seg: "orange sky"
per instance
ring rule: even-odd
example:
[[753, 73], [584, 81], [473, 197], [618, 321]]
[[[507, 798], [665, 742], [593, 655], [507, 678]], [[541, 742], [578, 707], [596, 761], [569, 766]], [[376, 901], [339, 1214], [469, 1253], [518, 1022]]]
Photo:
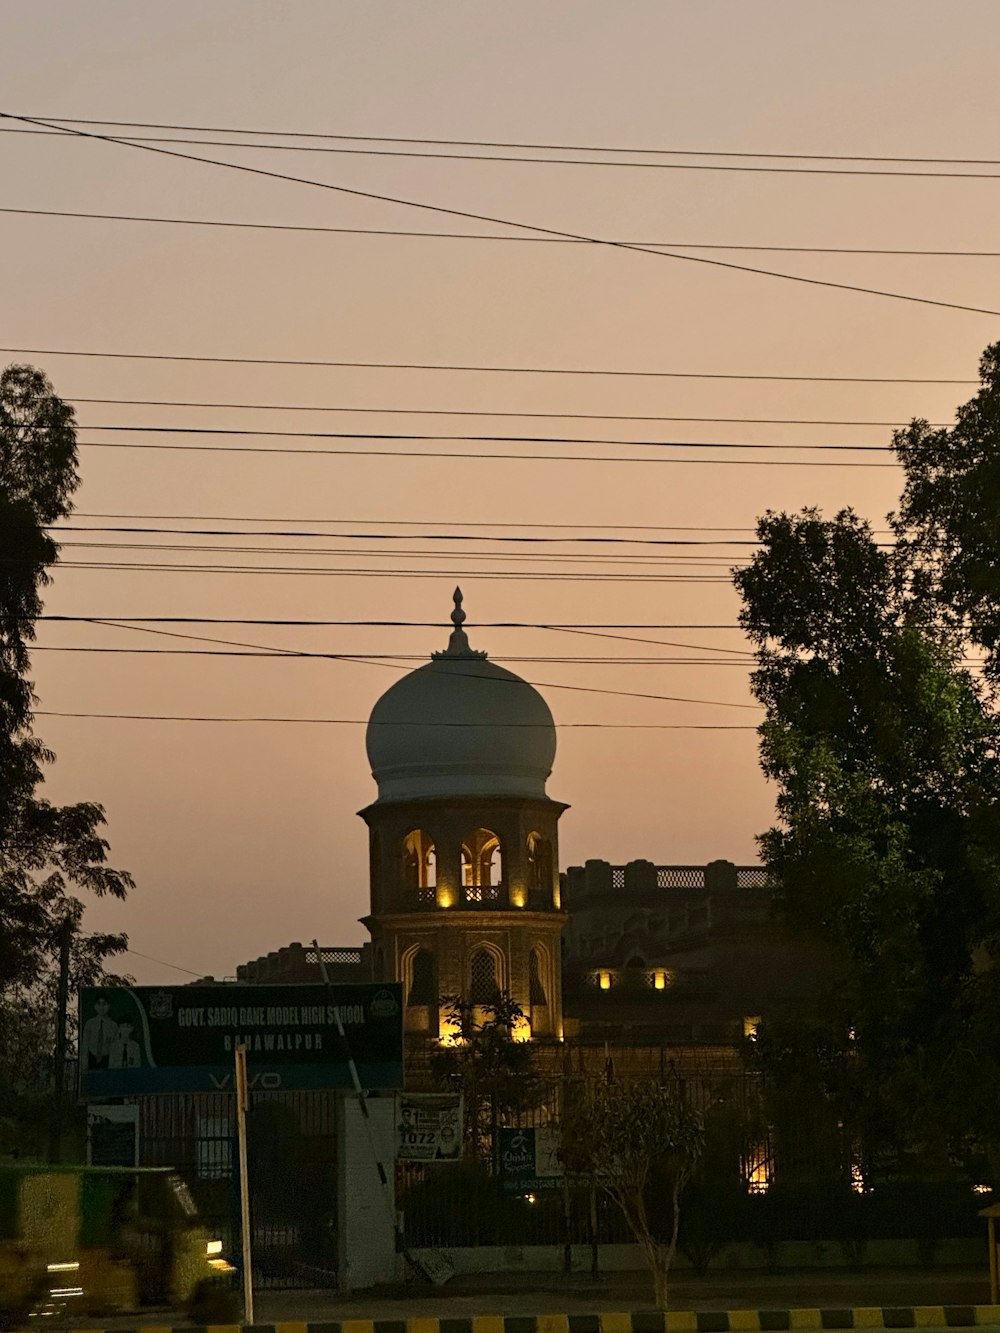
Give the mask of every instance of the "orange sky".
[[[832, 6], [783, 3], [400, 3], [56, 3], [7, 0], [0, 63], [3, 110], [19, 113], [349, 134], [685, 149], [1000, 158], [996, 3], [900, 0]], [[303, 359], [968, 379], [1000, 320], [597, 247], [249, 231], [1, 214], [3, 346]], [[732, 629], [646, 632], [667, 642], [740, 649], [735, 594], [725, 582], [628, 581], [627, 574], [677, 576], [679, 565], [626, 565], [630, 547], [509, 545], [342, 539], [349, 531], [441, 533], [441, 523], [568, 524], [581, 535], [601, 524], [751, 528], [763, 509], [853, 505], [880, 525], [899, 491], [894, 469], [328, 457], [191, 453], [83, 447], [80, 514], [232, 516], [245, 531], [340, 520], [323, 539], [203, 538], [214, 545], [349, 551], [347, 555], [105, 552], [103, 559], [331, 568], [330, 576], [61, 569], [46, 600], [49, 612], [75, 615], [447, 620], [453, 584], [462, 582], [472, 642], [535, 681], [747, 704], [746, 665], [527, 662], [517, 657], [670, 656], [672, 649], [538, 630], [476, 630], [476, 621], [718, 623]], [[114, 859], [138, 877], [132, 902], [94, 908], [91, 923], [128, 929], [136, 951], [200, 973], [231, 974], [237, 963], [297, 938], [359, 943], [367, 897], [365, 830], [354, 812], [374, 797], [361, 726], [161, 723], [41, 718], [37, 730], [58, 753], [48, 795], [106, 804]], [[602, 168], [211, 148], [205, 153], [352, 187], [599, 236], [679, 243], [995, 250], [1000, 181]], [[44, 366], [62, 396], [480, 411], [947, 421], [972, 386], [817, 384], [162, 363], [0, 354]], [[562, 820], [562, 860], [748, 861], [773, 809], [750, 732], [565, 728], [549, 793], [572, 806]], [[426, 213], [97, 143], [2, 134], [3, 207], [362, 227], [490, 231]], [[42, 710], [363, 719], [398, 669], [324, 660], [43, 653], [33, 660]], [[82, 441], [158, 438], [97, 431], [112, 424], [375, 432], [548, 434], [649, 440], [886, 443], [888, 428], [546, 420], [79, 405]], [[1000, 259], [715, 253], [719, 259], [1000, 309]], [[347, 654], [425, 654], [444, 645], [446, 630], [214, 626], [177, 629], [268, 646]], [[558, 723], [747, 723], [754, 711], [544, 688]], [[122, 628], [45, 624], [40, 646], [199, 647]], [[143, 981], [184, 979], [136, 956], [128, 964]], [[171, 538], [93, 532], [74, 541], [164, 543]], [[239, 436], [169, 436], [170, 443], [238, 444]], [[589, 452], [664, 459], [670, 452], [607, 447]], [[322, 440], [249, 439], [245, 443], [321, 448]], [[65, 548], [65, 560], [102, 560], [90, 547]], [[557, 579], [558, 574], [620, 575], [619, 581]], [[676, 559], [677, 551], [640, 547], [639, 556]]]

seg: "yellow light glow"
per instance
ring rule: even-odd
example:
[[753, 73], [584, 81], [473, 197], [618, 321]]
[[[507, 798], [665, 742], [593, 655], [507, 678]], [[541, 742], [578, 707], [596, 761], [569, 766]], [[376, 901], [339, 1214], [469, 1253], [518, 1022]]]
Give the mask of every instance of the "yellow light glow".
[[523, 886], [511, 886], [510, 895], [511, 906], [518, 908], [523, 908], [526, 903], [526, 894]]
[[752, 1151], [748, 1163], [747, 1183], [749, 1192], [753, 1194], [762, 1194], [768, 1191], [770, 1183], [766, 1148], [762, 1145]]
[[599, 985], [601, 990], [610, 990], [612, 983], [611, 973], [605, 970], [599, 971]]
[[442, 1013], [439, 1020], [439, 1029], [438, 1040], [441, 1045], [455, 1044], [461, 1041], [461, 1027], [459, 1022]]
[[436, 902], [438, 907], [443, 908], [449, 908], [453, 906], [455, 901], [454, 891], [450, 887], [444, 886], [438, 886], [436, 892]]
[[62, 1272], [77, 1271], [79, 1268], [79, 1261], [47, 1264], [47, 1272]]
[[557, 883], [553, 889], [553, 905], [556, 910], [561, 910], [561, 892], [560, 887]]
[[865, 1181], [859, 1164], [854, 1162], [851, 1168], [851, 1185], [853, 1192], [863, 1195], [866, 1191]]
[[658, 990], [662, 990], [666, 988], [666, 972], [662, 969], [656, 969], [653, 974], [653, 981], [654, 989]]
[[760, 1016], [745, 1016], [743, 1020], [743, 1034], [746, 1039], [751, 1040], [756, 1040], [761, 1022]]
[[206, 1248], [206, 1255], [210, 1256], [221, 1255], [223, 1248], [223, 1243], [221, 1239], [216, 1239], [207, 1241]]
[[513, 1021], [511, 1028], [511, 1035], [514, 1041], [519, 1042], [529, 1041], [531, 1038], [531, 1029], [530, 1022], [527, 1017], [523, 1016]]

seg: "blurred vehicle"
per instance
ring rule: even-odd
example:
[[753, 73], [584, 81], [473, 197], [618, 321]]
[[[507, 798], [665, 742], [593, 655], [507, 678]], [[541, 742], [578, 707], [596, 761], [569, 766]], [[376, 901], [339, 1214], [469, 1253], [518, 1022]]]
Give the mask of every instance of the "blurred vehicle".
[[232, 1322], [240, 1310], [232, 1279], [235, 1270], [222, 1255], [223, 1244], [203, 1229], [186, 1183], [171, 1169], [0, 1164], [0, 1328], [18, 1327], [32, 1315], [52, 1315], [72, 1308], [92, 1316], [135, 1311], [151, 1305], [183, 1310], [199, 1323]]

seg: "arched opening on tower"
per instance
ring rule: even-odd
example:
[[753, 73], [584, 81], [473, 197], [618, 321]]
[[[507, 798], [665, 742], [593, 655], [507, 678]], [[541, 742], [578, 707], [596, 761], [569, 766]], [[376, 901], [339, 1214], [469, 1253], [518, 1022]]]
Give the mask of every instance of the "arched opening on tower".
[[424, 830], [419, 829], [409, 832], [403, 841], [402, 852], [402, 881], [405, 894], [420, 904], [433, 905], [435, 901], [436, 871], [436, 852], [434, 842]]
[[553, 864], [552, 847], [550, 841], [538, 832], [530, 832], [527, 838], [526, 847], [528, 895], [529, 905], [535, 907], [547, 907], [553, 904]]
[[502, 850], [498, 835], [488, 829], [478, 828], [463, 841], [462, 852], [462, 873], [463, 895], [465, 902], [472, 904], [495, 902], [499, 900], [502, 877]]
[[409, 984], [406, 1003], [408, 1007], [434, 1005], [437, 1001], [436, 972], [434, 956], [429, 949], [421, 948], [413, 954], [410, 964]]

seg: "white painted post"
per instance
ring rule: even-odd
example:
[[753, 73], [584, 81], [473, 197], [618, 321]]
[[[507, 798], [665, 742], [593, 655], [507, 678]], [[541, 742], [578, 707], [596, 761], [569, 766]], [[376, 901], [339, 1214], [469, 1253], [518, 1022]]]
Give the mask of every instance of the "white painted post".
[[246, 1045], [238, 1045], [235, 1054], [235, 1080], [237, 1108], [238, 1148], [241, 1209], [242, 1267], [243, 1273], [244, 1325], [253, 1325], [254, 1317], [251, 1231], [247, 1147], [246, 1114], [248, 1107], [248, 1088], [246, 1054]]

